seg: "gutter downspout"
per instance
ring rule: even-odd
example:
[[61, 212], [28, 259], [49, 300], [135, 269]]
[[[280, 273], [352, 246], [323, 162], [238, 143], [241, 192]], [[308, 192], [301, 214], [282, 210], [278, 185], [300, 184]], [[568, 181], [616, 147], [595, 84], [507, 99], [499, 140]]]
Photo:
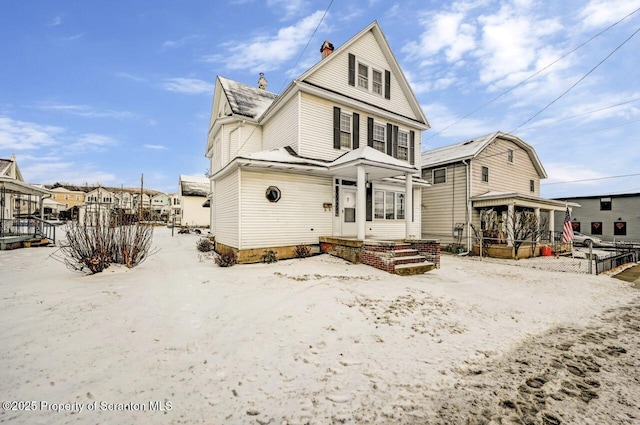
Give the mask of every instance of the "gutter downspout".
[[462, 162], [466, 168], [466, 189], [465, 193], [466, 209], [466, 217], [467, 239], [467, 250], [459, 255], [468, 255], [471, 251], [472, 246], [471, 229], [471, 205], [470, 201], [471, 183], [470, 168], [471, 164], [466, 161], [468, 160], [462, 160]]

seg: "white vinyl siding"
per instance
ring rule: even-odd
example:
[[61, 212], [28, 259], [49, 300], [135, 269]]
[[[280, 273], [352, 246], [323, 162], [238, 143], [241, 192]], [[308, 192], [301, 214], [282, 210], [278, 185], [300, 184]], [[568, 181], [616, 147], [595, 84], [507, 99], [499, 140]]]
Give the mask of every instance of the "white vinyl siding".
[[[332, 210], [323, 208], [323, 203], [333, 203], [332, 179], [328, 177], [319, 177], [306, 174], [248, 171], [243, 170], [241, 190], [243, 202], [240, 217], [242, 223], [241, 232], [241, 249], [249, 249], [306, 244], [317, 244], [320, 236], [328, 236], [332, 234]], [[269, 202], [264, 195], [268, 186], [275, 186], [282, 192], [279, 202]]]
[[264, 124], [262, 149], [256, 150], [269, 150], [276, 149], [287, 146], [291, 146], [296, 151], [298, 151], [298, 97], [295, 97]]
[[238, 214], [239, 210], [238, 185], [238, 178], [239, 171], [237, 170], [215, 181], [215, 199], [211, 208], [216, 208], [213, 215], [215, 219], [215, 231], [216, 241], [228, 246], [239, 248], [238, 243], [239, 239], [238, 234], [239, 229]]
[[[366, 91], [358, 87], [358, 64], [361, 59], [371, 68], [382, 71], [391, 69], [373, 34], [369, 32], [352, 45], [346, 50], [339, 53], [334, 53], [334, 57], [306, 79], [311, 83], [360, 100], [413, 119], [418, 119], [409, 104], [395, 75], [391, 72], [390, 91], [390, 99], [386, 99], [372, 90]], [[356, 82], [355, 86], [348, 85], [348, 53], [354, 54], [356, 59]]]
[[[458, 223], [466, 223], [466, 173], [464, 164], [457, 164], [446, 167], [446, 181], [440, 184], [435, 184], [422, 190], [422, 237], [441, 239], [442, 243], [453, 243], [454, 226]], [[430, 180], [434, 172], [434, 168], [424, 168], [423, 173], [423, 178]], [[438, 171], [445, 167], [438, 167]]]
[[196, 196], [183, 196], [181, 205], [182, 207], [182, 215], [181, 224], [190, 226], [207, 227], [210, 225], [210, 209], [202, 206], [209, 198]]

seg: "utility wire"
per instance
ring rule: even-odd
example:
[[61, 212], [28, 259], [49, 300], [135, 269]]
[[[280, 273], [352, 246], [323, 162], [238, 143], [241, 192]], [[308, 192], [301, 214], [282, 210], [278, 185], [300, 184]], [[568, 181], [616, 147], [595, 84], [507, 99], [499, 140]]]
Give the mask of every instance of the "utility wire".
[[623, 175], [613, 176], [608, 176], [596, 178], [585, 179], [569, 181], [560, 182], [542, 183], [540, 184], [545, 186], [552, 185], [574, 183], [593, 181], [603, 180], [607, 179], [624, 178], [629, 177], [640, 176], [640, 173], [636, 173], [634, 174]]
[[444, 132], [459, 122], [463, 120], [492, 103], [498, 99], [512, 91], [538, 75], [554, 65], [584, 46], [603, 34], [629, 17], [638, 12], [640, 8], [638, 8], [603, 30], [554, 61], [531, 75], [505, 91], [486, 102], [457, 120], [448, 125], [444, 128], [428, 137], [425, 142], [438, 135]]
[[[316, 33], [323, 21], [332, 5], [334, 0], [331, 0], [329, 4], [326, 9], [310, 37], [309, 38], [304, 48], [297, 59], [292, 69], [295, 69]], [[250, 139], [258, 126], [259, 125], [255, 125], [249, 135], [246, 139], [239, 147], [233, 156], [237, 155]], [[280, 90], [281, 92], [286, 83], [286, 79], [282, 84]]]
[[603, 59], [599, 62], [577, 81], [566, 90], [545, 106], [528, 119], [510, 131], [511, 134], [523, 126], [531, 121], [538, 116], [574, 88], [585, 79], [594, 71], [615, 53], [629, 41], [633, 37], [639, 32], [640, 32], [640, 28], [638, 28], [624, 41], [620, 44]]

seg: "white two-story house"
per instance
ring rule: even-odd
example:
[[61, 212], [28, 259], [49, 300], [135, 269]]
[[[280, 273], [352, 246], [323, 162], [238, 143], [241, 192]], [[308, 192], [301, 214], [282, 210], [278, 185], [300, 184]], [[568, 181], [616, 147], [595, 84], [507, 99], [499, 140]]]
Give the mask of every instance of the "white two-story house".
[[257, 261], [266, 249], [275, 251], [280, 258], [291, 256], [296, 245], [318, 245], [322, 238], [330, 237], [356, 240], [419, 240], [421, 232], [421, 190], [427, 183], [420, 178], [421, 132], [430, 128], [426, 118], [377, 22], [373, 22], [336, 50], [328, 41], [321, 46], [321, 61], [292, 81], [280, 95], [266, 91], [266, 79], [261, 75], [257, 89], [219, 76], [216, 81], [206, 152], [210, 159], [211, 201], [211, 232], [215, 235], [217, 247], [237, 251], [241, 262]]

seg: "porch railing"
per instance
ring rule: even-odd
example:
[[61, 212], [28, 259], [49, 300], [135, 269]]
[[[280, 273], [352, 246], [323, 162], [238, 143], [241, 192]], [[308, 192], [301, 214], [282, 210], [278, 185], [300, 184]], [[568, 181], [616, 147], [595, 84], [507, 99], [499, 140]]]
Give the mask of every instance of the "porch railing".
[[28, 216], [19, 218], [1, 220], [0, 225], [0, 237], [15, 236], [24, 236], [45, 237], [55, 243], [56, 235], [56, 226], [35, 216]]

